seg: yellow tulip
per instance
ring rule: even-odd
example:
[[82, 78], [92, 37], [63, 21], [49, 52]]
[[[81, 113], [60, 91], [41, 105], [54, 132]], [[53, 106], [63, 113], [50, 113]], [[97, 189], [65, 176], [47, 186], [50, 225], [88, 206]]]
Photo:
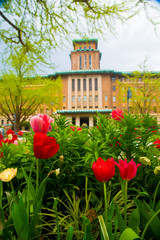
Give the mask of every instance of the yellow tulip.
[[157, 166], [154, 170], [154, 172], [156, 175], [160, 175], [160, 166]]
[[151, 166], [151, 162], [150, 159], [149, 159], [146, 157], [140, 157], [139, 161], [142, 163], [142, 164]]
[[0, 180], [4, 182], [9, 182], [10, 181], [16, 176], [17, 172], [17, 168], [13, 169], [15, 168], [8, 168], [6, 169], [2, 172], [0, 174]]

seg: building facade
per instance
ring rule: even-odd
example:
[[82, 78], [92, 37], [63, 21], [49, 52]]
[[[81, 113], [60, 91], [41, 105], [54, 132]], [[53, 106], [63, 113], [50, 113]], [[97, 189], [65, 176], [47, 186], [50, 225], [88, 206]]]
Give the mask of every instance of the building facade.
[[[71, 71], [63, 72], [58, 72], [50, 76], [54, 78], [61, 76], [63, 87], [63, 100], [62, 109], [56, 112], [64, 115], [71, 120], [72, 123], [79, 126], [85, 123], [90, 126], [94, 126], [94, 115], [98, 112], [105, 114], [110, 114], [115, 108], [120, 109], [124, 111], [129, 111], [129, 98], [127, 102], [128, 84], [133, 87], [136, 83], [131, 81], [125, 75], [129, 75], [132, 73], [127, 73], [110, 70], [100, 70], [101, 53], [98, 49], [98, 39], [86, 39], [84, 40], [73, 40], [73, 50], [70, 54], [71, 66]], [[141, 77], [138, 84], [142, 86], [143, 84]], [[153, 98], [153, 104], [155, 111], [156, 109], [156, 104]], [[121, 89], [125, 89], [125, 91], [120, 91], [120, 85]], [[155, 115], [157, 111], [151, 113]]]

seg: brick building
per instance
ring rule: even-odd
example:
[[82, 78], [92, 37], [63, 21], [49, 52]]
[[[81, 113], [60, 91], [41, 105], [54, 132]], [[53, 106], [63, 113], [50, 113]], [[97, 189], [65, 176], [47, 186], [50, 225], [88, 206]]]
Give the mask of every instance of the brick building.
[[[98, 49], [98, 39], [87, 39], [85, 40], [73, 40], [73, 50], [70, 54], [71, 66], [71, 71], [63, 72], [58, 72], [50, 76], [54, 78], [61, 76], [63, 87], [63, 102], [62, 109], [56, 112], [66, 116], [71, 120], [73, 124], [79, 126], [85, 123], [90, 126], [94, 126], [94, 120], [93, 116], [98, 112], [105, 114], [109, 114], [116, 108], [128, 111], [129, 107], [129, 100], [127, 103], [127, 95], [128, 83], [132, 86], [134, 86], [135, 82], [129, 82], [129, 79], [126, 77], [124, 72], [118, 72], [111, 70], [100, 70], [101, 53]], [[120, 95], [120, 84], [125, 90]], [[137, 84], [143, 85], [142, 79], [138, 79], [139, 83]], [[157, 109], [156, 104], [153, 100], [154, 109]], [[129, 75], [132, 73], [126, 73]]]

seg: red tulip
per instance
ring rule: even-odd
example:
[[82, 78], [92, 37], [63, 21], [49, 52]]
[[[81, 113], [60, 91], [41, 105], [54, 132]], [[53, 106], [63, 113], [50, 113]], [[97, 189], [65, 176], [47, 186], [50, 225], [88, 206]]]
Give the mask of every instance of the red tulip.
[[160, 139], [158, 137], [157, 140], [154, 141], [153, 144], [156, 145], [156, 148], [160, 148]]
[[127, 164], [127, 159], [124, 160], [126, 161], [120, 160], [119, 159], [119, 163], [115, 162], [116, 165], [118, 166], [120, 174], [122, 178], [123, 179], [127, 181], [132, 180], [130, 179], [134, 178], [137, 172], [137, 168], [143, 164], [137, 164], [137, 167], [136, 164], [133, 160], [133, 159], [128, 163]]
[[47, 133], [50, 129], [51, 131], [51, 124], [49, 123], [53, 122], [53, 118], [50, 117], [46, 114], [38, 114], [38, 115], [31, 118], [30, 123], [30, 124], [32, 128], [35, 133]]
[[13, 136], [14, 132], [12, 129], [9, 129], [6, 133], [7, 135], [12, 134]]
[[36, 158], [41, 159], [46, 159], [50, 158], [56, 154], [58, 152], [59, 148], [59, 144], [57, 144], [55, 138], [53, 137], [48, 137], [46, 134], [42, 133], [35, 133], [34, 138], [33, 144], [34, 148], [34, 154]]
[[115, 120], [121, 121], [124, 117], [123, 115], [123, 111], [118, 109], [114, 110], [112, 112], [112, 118]]
[[106, 182], [108, 181], [114, 176], [115, 172], [115, 165], [114, 160], [113, 158], [109, 159], [108, 158], [105, 162], [102, 158], [99, 157], [96, 162], [93, 162], [92, 169], [95, 176], [98, 181], [102, 182]]
[[20, 130], [18, 133], [19, 136], [22, 136], [23, 134], [22, 130], [21, 132]]

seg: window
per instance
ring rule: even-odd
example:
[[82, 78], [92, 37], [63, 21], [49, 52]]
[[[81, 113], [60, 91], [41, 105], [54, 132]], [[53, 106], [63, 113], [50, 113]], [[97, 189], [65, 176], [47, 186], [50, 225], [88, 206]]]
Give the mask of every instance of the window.
[[92, 95], [89, 96], [89, 101], [92, 102]]
[[75, 96], [72, 96], [72, 102], [75, 102]]
[[86, 79], [83, 79], [83, 90], [86, 91]]
[[72, 91], [75, 91], [75, 79], [72, 79]]
[[4, 120], [1, 120], [1, 125], [5, 124], [4, 123]]
[[82, 56], [80, 54], [80, 71], [82, 68]]
[[92, 88], [92, 78], [89, 78], [89, 89], [91, 92]]
[[88, 101], [87, 100], [87, 98], [85, 94], [83, 98], [84, 102]]
[[37, 114], [37, 110], [35, 110], [35, 114]]
[[80, 47], [79, 49], [81, 50], [83, 48]]
[[112, 91], [116, 91], [116, 86], [113, 86], [112, 89]]
[[115, 82], [115, 77], [112, 77], [112, 82]]
[[65, 102], [66, 101], [66, 97], [64, 95], [63, 97], [63, 102]]
[[81, 98], [80, 100], [80, 96], [78, 96], [78, 102], [80, 102]]
[[84, 55], [84, 69], [88, 68], [87, 67], [87, 57], [88, 56]]
[[90, 54], [89, 57], [89, 69], [92, 69], [92, 59]]
[[142, 78], [139, 78], [139, 82], [142, 82]]
[[90, 49], [91, 49], [90, 45], [89, 48]]
[[86, 46], [85, 45], [84, 50], [86, 50]]
[[95, 95], [95, 102], [98, 102], [98, 95]]
[[98, 80], [99, 79], [95, 78], [95, 90], [98, 90]]
[[153, 110], [156, 114], [157, 111], [157, 107], [153, 107]]
[[108, 96], [106, 94], [105, 99], [105, 103], [108, 99]]
[[105, 106], [106, 109], [108, 109], [108, 106]]
[[49, 114], [49, 109], [46, 109], [46, 114]]
[[116, 108], [117, 107], [113, 107], [114, 111]]
[[80, 79], [78, 79], [78, 91], [80, 91]]
[[113, 102], [116, 102], [116, 98], [117, 97], [113, 96]]

